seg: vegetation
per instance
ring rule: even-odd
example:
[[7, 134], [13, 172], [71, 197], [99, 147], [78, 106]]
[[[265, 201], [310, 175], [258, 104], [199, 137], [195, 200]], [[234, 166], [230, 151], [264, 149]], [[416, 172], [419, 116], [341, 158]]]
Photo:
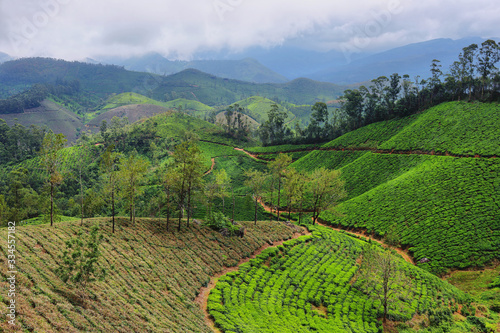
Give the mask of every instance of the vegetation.
[[[208, 309], [217, 326], [224, 332], [240, 331], [245, 332], [308, 332], [312, 330], [323, 332], [341, 331], [364, 332], [379, 332], [381, 327], [377, 319], [383, 314], [382, 302], [370, 296], [376, 290], [364, 288], [362, 280], [357, 278], [358, 266], [356, 261], [362, 253], [363, 242], [323, 227], [313, 227], [313, 236], [306, 236], [287, 242], [275, 248], [269, 248], [248, 263], [240, 265], [239, 270], [222, 276], [208, 298]], [[451, 309], [456, 312], [460, 306], [467, 310], [472, 299], [464, 293], [425, 271], [408, 264], [395, 256], [392, 260], [403, 275], [411, 279], [415, 285], [410, 288], [401, 281], [394, 284], [395, 304], [388, 309], [388, 318], [400, 321], [407, 321], [417, 314], [431, 317], [440, 312], [451, 321]], [[430, 324], [436, 328], [443, 324], [439, 321], [435, 321]], [[375, 249], [377, 254], [383, 250]]]
[[[207, 227], [195, 224], [178, 231], [165, 232], [157, 220], [138, 218], [135, 225], [130, 225], [127, 218], [119, 218], [116, 230], [112, 235], [110, 218], [92, 219], [81, 228], [79, 221], [55, 224], [51, 229], [45, 225], [16, 227], [16, 264], [18, 271], [16, 278], [17, 289], [16, 302], [20, 315], [16, 318], [16, 326], [11, 328], [5, 320], [0, 323], [0, 327], [5, 330], [27, 331], [75, 331], [140, 332], [161, 330], [175, 332], [211, 332], [200, 308], [194, 301], [201, 288], [209, 283], [210, 277], [228, 267], [236, 265], [241, 258], [247, 257], [266, 243], [290, 238], [295, 230], [281, 224], [261, 222], [256, 226], [251, 223], [240, 223], [246, 230], [244, 238], [232, 237], [227, 238]], [[97, 270], [105, 269], [107, 273], [105, 281], [96, 281], [86, 286], [88, 303], [84, 304], [73, 288], [69, 288], [55, 273], [60, 264], [66, 241], [73, 239], [81, 230], [85, 235], [92, 230], [92, 226], [98, 223], [104, 237], [99, 247], [100, 257]], [[7, 248], [7, 228], [0, 230], [0, 245], [3, 250]], [[4, 268], [1, 272], [3, 281], [9, 276]], [[6, 262], [6, 254], [2, 250], [1, 259]]]
[[89, 235], [83, 240], [83, 233], [80, 231], [75, 238], [66, 241], [66, 250], [63, 251], [62, 262], [55, 272], [65, 284], [69, 281], [79, 288], [83, 298], [90, 283], [94, 282], [98, 279], [103, 280], [107, 274], [105, 269], [98, 270], [96, 266], [99, 262], [101, 255], [99, 248], [103, 240], [103, 235], [98, 233], [99, 227], [95, 224], [91, 229]]

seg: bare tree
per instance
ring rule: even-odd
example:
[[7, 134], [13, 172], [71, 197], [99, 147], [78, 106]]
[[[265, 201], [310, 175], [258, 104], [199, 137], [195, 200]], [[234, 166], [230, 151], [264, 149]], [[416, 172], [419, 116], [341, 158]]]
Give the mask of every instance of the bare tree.
[[380, 301], [383, 308], [383, 323], [386, 323], [390, 305], [397, 300], [396, 290], [398, 286], [403, 284], [407, 285], [411, 282], [404, 274], [401, 268], [401, 262], [387, 250], [379, 248], [368, 242], [363, 249], [361, 266], [358, 272], [357, 284], [360, 289], [371, 297]]

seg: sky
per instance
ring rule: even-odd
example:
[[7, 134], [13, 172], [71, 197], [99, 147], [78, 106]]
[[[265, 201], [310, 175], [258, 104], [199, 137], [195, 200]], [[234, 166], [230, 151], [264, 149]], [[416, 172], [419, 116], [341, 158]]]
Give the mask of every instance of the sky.
[[270, 48], [281, 45], [292, 45], [304, 49], [320, 51], [338, 50], [346, 53], [376, 52], [411, 43], [438, 38], [449, 38], [456, 39], [473, 36], [487, 38], [500, 36], [500, 2], [496, 0], [388, 0], [384, 1], [364, 0], [341, 1], [325, 0], [145, 0], [138, 1], [116, 0], [0, 0], [0, 51], [15, 57], [43, 56], [74, 60], [103, 56], [136, 56], [150, 52], [157, 52], [171, 59], [188, 60], [203, 52], [215, 52], [223, 49], [236, 53], [255, 46]]

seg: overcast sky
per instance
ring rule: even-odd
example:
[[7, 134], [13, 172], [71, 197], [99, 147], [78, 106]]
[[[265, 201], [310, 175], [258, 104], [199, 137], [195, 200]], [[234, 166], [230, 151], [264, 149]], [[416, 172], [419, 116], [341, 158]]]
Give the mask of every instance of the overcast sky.
[[143, 0], [139, 1], [111, 0], [0, 0], [0, 51], [16, 56], [47, 56], [68, 59], [114, 55], [130, 56], [156, 51], [172, 59], [188, 59], [198, 52], [226, 49], [236, 52], [252, 46], [272, 47], [277, 45], [290, 44], [309, 49], [324, 50], [337, 49], [345, 52], [378, 51], [415, 42], [444, 37], [456, 39], [469, 36], [490, 37], [500, 37], [500, 2], [496, 0], [389, 0], [385, 1], [359, 0], [345, 1], [319, 0]]

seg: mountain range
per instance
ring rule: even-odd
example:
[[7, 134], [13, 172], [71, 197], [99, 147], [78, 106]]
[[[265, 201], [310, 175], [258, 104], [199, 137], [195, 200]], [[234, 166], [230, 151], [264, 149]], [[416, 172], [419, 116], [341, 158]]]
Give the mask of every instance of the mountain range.
[[[279, 46], [269, 49], [255, 47], [239, 53], [233, 53], [226, 51], [198, 54], [191, 61], [170, 60], [157, 53], [150, 53], [140, 56], [126, 58], [114, 57], [103, 57], [95, 59], [85, 58], [85, 62], [95, 64], [99, 63], [117, 65], [131, 71], [144, 72], [162, 75], [170, 75], [192, 68], [219, 77], [257, 83], [284, 83], [299, 78], [303, 78], [339, 84], [354, 84], [371, 80], [380, 76], [388, 76], [393, 73], [406, 74], [413, 78], [418, 75], [422, 78], [430, 77], [429, 67], [433, 59], [441, 60], [443, 74], [447, 72], [449, 67], [463, 48], [473, 43], [480, 45], [486, 39], [479, 37], [470, 37], [456, 40], [444, 38], [415, 43], [373, 54], [365, 52], [347, 56], [343, 52], [334, 50], [323, 52], [302, 49], [298, 47], [286, 46]], [[0, 63], [13, 59], [9, 55], [0, 52]]]

